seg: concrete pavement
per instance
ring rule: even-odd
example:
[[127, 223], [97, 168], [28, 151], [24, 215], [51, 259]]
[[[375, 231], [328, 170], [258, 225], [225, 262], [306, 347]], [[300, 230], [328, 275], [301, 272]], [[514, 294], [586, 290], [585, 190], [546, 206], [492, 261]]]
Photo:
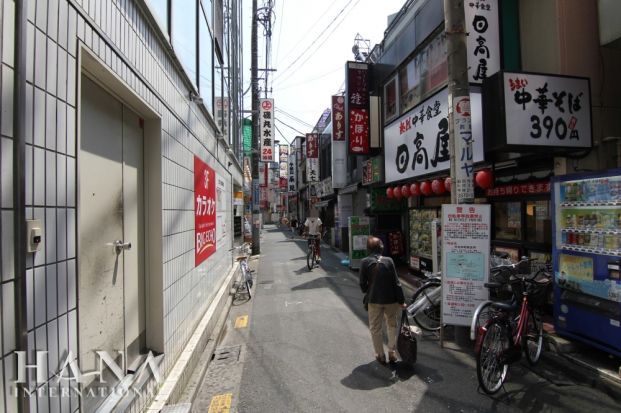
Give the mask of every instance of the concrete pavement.
[[[445, 348], [441, 349], [435, 336], [422, 336], [419, 342], [419, 362], [411, 369], [401, 364], [392, 369], [381, 366], [373, 360], [372, 349], [356, 274], [340, 264], [344, 254], [333, 251], [324, 245], [322, 265], [311, 272], [305, 267], [305, 241], [287, 239], [288, 234], [273, 227], [266, 227], [262, 241], [260, 258], [250, 263], [257, 268], [253, 299], [231, 308], [222, 340], [218, 343], [203, 380], [196, 384], [191, 411], [199, 412], [228, 410], [209, 410], [221, 406], [229, 406], [230, 411], [256, 412], [269, 411], [422, 411], [584, 411], [597, 405], [600, 411], [619, 411], [619, 399], [616, 395], [566, 373], [563, 367], [544, 361], [532, 370], [523, 362], [512, 365], [505, 389], [491, 398], [477, 391], [476, 369], [471, 349], [448, 340]], [[240, 326], [236, 327], [240, 319], [246, 321]]]

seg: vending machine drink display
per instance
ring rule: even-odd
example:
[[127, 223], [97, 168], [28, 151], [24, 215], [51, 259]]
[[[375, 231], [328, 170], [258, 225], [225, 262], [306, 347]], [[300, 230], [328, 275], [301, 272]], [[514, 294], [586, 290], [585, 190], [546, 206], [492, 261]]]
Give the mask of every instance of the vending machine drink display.
[[560, 176], [553, 179], [552, 201], [554, 206], [553, 233], [553, 260], [555, 279], [554, 317], [557, 333], [583, 342], [621, 357], [621, 282], [620, 277], [621, 253], [621, 168], [604, 173]]

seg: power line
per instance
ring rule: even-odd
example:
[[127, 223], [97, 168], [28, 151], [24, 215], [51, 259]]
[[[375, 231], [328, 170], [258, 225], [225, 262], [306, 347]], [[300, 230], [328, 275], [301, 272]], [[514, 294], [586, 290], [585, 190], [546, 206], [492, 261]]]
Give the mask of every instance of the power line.
[[[333, 20], [329, 23], [309, 46], [288, 66], [281, 73], [281, 75], [286, 72], [301, 58], [307, 53], [310, 49], [319, 39], [330, 27], [336, 20], [354, 0], [349, 0], [347, 4], [339, 11]], [[280, 79], [277, 76], [275, 80]], [[359, 2], [359, 0], [356, 1]]]
[[292, 145], [291, 144], [287, 138], [285, 136], [280, 130], [276, 124], [274, 125], [276, 129], [278, 132], [287, 143], [288, 145]]
[[311, 128], [314, 126], [313, 125], [289, 113], [279, 108], [276, 108], [276, 111], [299, 123], [300, 123], [307, 127]]
[[281, 123], [285, 126], [286, 126], [301, 135], [305, 135], [305, 133], [300, 131], [284, 122], [278, 118], [275, 118], [275, 120]]
[[332, 74], [340, 70], [344, 70], [344, 65], [340, 65], [332, 70], [316, 77], [312, 78], [303, 79], [302, 81], [295, 83], [289, 85], [279, 86], [278, 90], [284, 90], [303, 84], [307, 82], [314, 81]]

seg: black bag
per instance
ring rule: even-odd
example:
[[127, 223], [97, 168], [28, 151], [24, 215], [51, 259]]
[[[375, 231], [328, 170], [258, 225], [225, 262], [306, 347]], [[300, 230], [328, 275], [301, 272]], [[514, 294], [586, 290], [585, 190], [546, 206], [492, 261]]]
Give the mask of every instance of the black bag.
[[411, 328], [407, 315], [407, 311], [403, 309], [399, 333], [397, 341], [397, 350], [402, 361], [410, 365], [414, 365], [417, 360], [417, 339]]

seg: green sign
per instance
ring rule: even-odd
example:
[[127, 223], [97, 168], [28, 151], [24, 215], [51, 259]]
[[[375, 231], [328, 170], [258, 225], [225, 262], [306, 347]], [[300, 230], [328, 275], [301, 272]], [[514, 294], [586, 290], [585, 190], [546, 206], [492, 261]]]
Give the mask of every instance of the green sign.
[[250, 156], [252, 147], [252, 120], [248, 119], [243, 119], [243, 124], [242, 128], [243, 132], [243, 148], [245, 156]]
[[350, 268], [359, 268], [360, 264], [360, 260], [367, 256], [366, 245], [368, 236], [370, 235], [369, 217], [350, 216], [348, 220], [349, 228], [349, 248]]
[[402, 198], [398, 200], [395, 198], [388, 198], [386, 195], [386, 187], [380, 187], [378, 188], [371, 188], [371, 194], [370, 208], [372, 212], [382, 212], [399, 211], [407, 209], [407, 198]]

